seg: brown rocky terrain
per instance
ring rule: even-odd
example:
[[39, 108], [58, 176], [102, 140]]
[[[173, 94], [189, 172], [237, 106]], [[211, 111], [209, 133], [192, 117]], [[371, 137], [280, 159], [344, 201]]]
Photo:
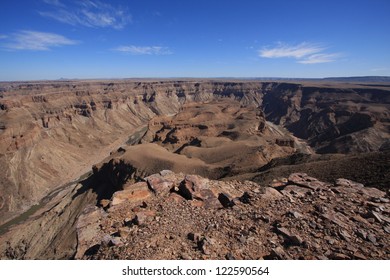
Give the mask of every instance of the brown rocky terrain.
[[324, 183], [303, 173], [295, 173], [284, 179], [274, 181], [270, 187], [261, 186], [249, 181], [244, 182], [232, 181], [223, 182], [210, 180], [194, 175], [176, 174], [170, 171], [162, 171], [134, 184], [125, 184], [123, 190], [116, 192], [104, 208], [94, 206], [86, 207], [77, 222], [78, 245], [75, 259], [388, 259], [390, 255], [390, 245], [388, 235], [390, 231], [390, 202], [388, 194], [375, 188], [369, 188], [346, 179], [338, 179], [334, 184]]
[[[340, 177], [360, 182], [370, 187], [377, 187], [386, 193], [390, 182], [389, 175], [390, 91], [387, 86], [375, 85], [336, 83], [229, 81], [196, 80], [178, 81], [117, 80], [113, 81], [71, 81], [24, 83], [0, 83], [0, 167], [3, 172], [0, 179], [0, 255], [4, 258], [71, 258], [75, 256], [77, 244], [76, 224], [82, 225], [83, 216], [79, 217], [85, 208], [91, 209], [98, 220], [116, 209], [114, 203], [128, 199], [127, 188], [138, 182], [139, 191], [149, 208], [142, 204], [143, 209], [156, 211], [158, 203], [170, 206], [172, 211], [184, 211], [190, 215], [216, 215], [217, 209], [205, 207], [197, 200], [182, 208], [170, 201], [182, 200], [176, 190], [159, 198], [150, 195], [150, 189], [145, 189], [144, 178], [166, 169], [185, 174], [196, 174], [209, 179], [233, 181], [247, 192], [268, 185], [274, 178], [287, 177], [294, 172], [305, 172], [329, 183]], [[222, 181], [209, 181], [233, 198], [244, 194], [230, 189]], [[90, 258], [110, 258], [106, 250], [123, 250], [99, 244], [99, 253], [92, 254]], [[255, 257], [266, 257], [270, 248], [266, 245]], [[309, 207], [312, 201], [303, 199], [297, 207]], [[356, 199], [361, 202], [375, 198], [362, 195]], [[384, 253], [373, 256], [365, 254], [365, 258], [385, 258]], [[178, 173], [173, 180], [180, 186], [182, 179]], [[255, 204], [259, 211], [266, 210], [259, 204]], [[275, 232], [272, 228], [263, 228], [265, 232]], [[308, 210], [307, 220], [315, 213]], [[232, 207], [225, 209], [233, 217]], [[250, 205], [237, 203], [236, 208]], [[212, 188], [213, 195], [219, 197], [218, 192]], [[235, 258], [251, 258], [238, 254]], [[299, 255], [287, 252], [294, 259]], [[215, 205], [216, 200], [206, 191]], [[382, 209], [379, 215], [388, 215]], [[262, 240], [269, 235], [257, 236]], [[212, 258], [223, 258], [221, 254]]]

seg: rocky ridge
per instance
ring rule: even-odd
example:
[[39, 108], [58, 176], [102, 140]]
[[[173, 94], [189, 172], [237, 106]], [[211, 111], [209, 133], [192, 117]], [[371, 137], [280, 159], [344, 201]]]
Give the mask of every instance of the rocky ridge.
[[390, 205], [389, 194], [374, 188], [368, 188], [358, 183], [345, 179], [339, 179], [331, 184], [320, 181], [303, 173], [293, 173], [289, 177], [275, 180], [267, 187], [251, 182], [228, 181], [224, 182], [206, 179], [196, 175], [178, 174], [165, 170], [152, 175], [137, 183], [125, 183], [122, 190], [115, 192], [110, 200], [101, 201], [100, 207], [92, 206], [86, 207], [78, 219], [76, 224], [78, 241], [76, 259], [388, 259], [390, 250], [389, 236], [390, 230]]

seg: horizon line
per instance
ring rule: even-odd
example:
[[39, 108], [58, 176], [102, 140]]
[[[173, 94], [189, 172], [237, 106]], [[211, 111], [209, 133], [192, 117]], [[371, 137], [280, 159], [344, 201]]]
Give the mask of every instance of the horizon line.
[[322, 77], [311, 78], [299, 77], [260, 77], [252, 77], [248, 76], [244, 77], [226, 76], [212, 76], [208, 77], [194, 76], [182, 76], [160, 77], [130, 77], [92, 78], [69, 78], [47, 79], [7, 80], [0, 80], [0, 83], [25, 82], [56, 82], [79, 81], [91, 81], [95, 80], [99, 81], [114, 80], [167, 80], [180, 79], [184, 80], [205, 79], [217, 79], [230, 80], [228, 79], [237, 80], [292, 80], [326, 80], [349, 79], [355, 80], [362, 79], [374, 79], [372, 78], [389, 80], [385, 82], [390, 82], [390, 77], [390, 76], [366, 75], [360, 76], [344, 76]]

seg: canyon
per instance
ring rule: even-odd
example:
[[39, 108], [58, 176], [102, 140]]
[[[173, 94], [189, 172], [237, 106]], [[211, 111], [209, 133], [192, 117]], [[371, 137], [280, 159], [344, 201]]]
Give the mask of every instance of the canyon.
[[[308, 257], [313, 258], [388, 258], [389, 204], [390, 163], [390, 89], [387, 83], [373, 85], [342, 82], [223, 80], [200, 79], [176, 80], [129, 80], [48, 81], [0, 83], [0, 254], [2, 259], [134, 258], [275, 258], [279, 259]], [[309, 238], [310, 227], [317, 231], [317, 238], [333, 239], [325, 246]], [[245, 243], [249, 237], [262, 243], [253, 252], [250, 243]], [[186, 224], [175, 237], [174, 220]], [[241, 243], [248, 247], [249, 253], [237, 249]], [[293, 223], [292, 218], [301, 220], [301, 230]], [[335, 215], [341, 220], [340, 224], [330, 223]], [[165, 223], [162, 232], [156, 235], [157, 228]], [[316, 226], [308, 222], [314, 214]], [[202, 228], [215, 227], [210, 234]], [[251, 217], [249, 223], [243, 223], [244, 217]], [[330, 248], [332, 244], [339, 244], [338, 250]], [[313, 187], [306, 182], [321, 182]], [[287, 214], [299, 210], [301, 215]], [[219, 221], [211, 221], [210, 217], [219, 217]], [[266, 246], [265, 240], [275, 240]], [[278, 211], [266, 214], [276, 207]]]

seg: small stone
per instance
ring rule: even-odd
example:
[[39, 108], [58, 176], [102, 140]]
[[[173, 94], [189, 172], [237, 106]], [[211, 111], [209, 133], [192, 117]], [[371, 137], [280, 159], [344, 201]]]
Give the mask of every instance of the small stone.
[[374, 218], [377, 222], [382, 223], [382, 220], [380, 214], [374, 211], [370, 211], [369, 214], [370, 216]]
[[311, 221], [308, 222], [308, 223], [311, 228], [316, 229], [317, 228], [317, 224], [315, 222]]
[[101, 201], [100, 199], [99, 205], [104, 208], [108, 207], [110, 203], [110, 200], [106, 199], [102, 199]]
[[110, 246], [123, 246], [124, 244], [120, 237], [112, 237], [109, 243]]
[[218, 199], [219, 201], [222, 205], [222, 206], [226, 208], [234, 206], [236, 204], [232, 201], [231, 197], [227, 194], [225, 193], [221, 193], [218, 195]]
[[199, 242], [201, 239], [201, 235], [196, 233], [188, 233], [188, 236], [187, 234], [188, 239], [195, 242]]
[[312, 247], [316, 249], [317, 250], [321, 249], [321, 246], [317, 243], [313, 241], [314, 242], [309, 243], [305, 242], [305, 244], [309, 245], [306, 247]]
[[329, 245], [334, 245], [336, 242], [336, 240], [330, 237], [327, 237], [325, 238]]
[[172, 171], [170, 170], [162, 170], [158, 173], [160, 173], [160, 175], [164, 177], [169, 175], [176, 174]]
[[314, 208], [320, 213], [326, 213], [327, 211], [327, 207], [323, 205], [315, 205]]
[[283, 247], [278, 246], [278, 247], [271, 249], [271, 252], [269, 256], [266, 257], [269, 259], [288, 260], [290, 260], [291, 259], [287, 253], [281, 248]]
[[280, 188], [286, 186], [288, 182], [287, 178], [282, 178], [278, 179], [273, 179], [273, 181], [268, 185], [271, 187], [276, 188]]
[[266, 223], [269, 223], [270, 221], [270, 217], [267, 215], [262, 215], [261, 214], [260, 219]]
[[174, 192], [172, 192], [169, 196], [167, 200], [167, 201], [171, 202], [170, 201], [177, 203], [181, 203], [186, 200], [185, 199], [183, 196], [182, 196]]
[[123, 228], [119, 228], [118, 232], [120, 237], [124, 238], [125, 239], [129, 236], [130, 232], [130, 229], [127, 227], [121, 227]]
[[277, 228], [276, 231], [286, 237], [293, 245], [297, 245], [298, 246], [302, 244], [303, 242], [302, 238], [300, 236], [291, 234], [287, 229], [282, 227], [283, 228]]
[[240, 243], [244, 244], [246, 241], [247, 240], [245, 236], [241, 235], [238, 239], [240, 242]]
[[356, 233], [356, 235], [364, 240], [368, 239], [367, 238], [367, 232], [361, 229], [358, 229]]
[[296, 211], [289, 211], [288, 214], [297, 219], [299, 219], [303, 217], [303, 215]]
[[229, 252], [230, 253], [227, 253], [225, 257], [227, 261], [228, 260], [236, 260], [236, 259], [233, 254]]
[[302, 238], [298, 235], [291, 235], [289, 238], [291, 241], [293, 245], [299, 246], [303, 244], [304, 242]]
[[205, 245], [202, 245], [201, 249], [203, 253], [203, 254], [208, 255], [212, 254], [211, 253], [210, 249], [209, 249], [208, 245], [204, 244]]
[[244, 192], [244, 194], [239, 198], [239, 202], [240, 201], [245, 204], [249, 204], [250, 202], [251, 197], [248, 192]]
[[349, 260], [350, 258], [350, 257], [344, 254], [340, 253], [332, 253], [329, 257], [330, 259], [339, 260]]
[[139, 226], [145, 224], [150, 218], [155, 216], [155, 212], [153, 211], [143, 211], [145, 212], [141, 212], [137, 213], [134, 219], [134, 224], [139, 225]]
[[111, 241], [112, 237], [110, 235], [106, 234], [107, 235], [104, 235], [101, 241], [102, 244], [105, 245], [109, 245]]
[[210, 255], [211, 253], [211, 248], [215, 243], [214, 239], [206, 237], [203, 237], [198, 243], [198, 247], [202, 252], [202, 253], [206, 255]]
[[340, 237], [347, 241], [349, 241], [351, 238], [351, 236], [346, 230], [340, 229], [339, 232]]
[[362, 254], [358, 252], [354, 252], [353, 256], [354, 256], [355, 259], [366, 260], [367, 258]]
[[181, 259], [186, 260], [191, 260], [191, 257], [187, 254], [183, 252], [183, 253], [180, 254]]
[[377, 242], [375, 235], [371, 233], [370, 232], [367, 236], [367, 240], [371, 242], [372, 243], [376, 244]]

